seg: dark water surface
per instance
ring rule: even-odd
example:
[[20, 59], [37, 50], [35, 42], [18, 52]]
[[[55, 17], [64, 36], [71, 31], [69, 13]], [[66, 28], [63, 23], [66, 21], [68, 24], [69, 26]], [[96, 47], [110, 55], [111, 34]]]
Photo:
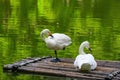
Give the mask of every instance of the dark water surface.
[[54, 80], [58, 79], [59, 80], [74, 80], [70, 78], [43, 76], [44, 75], [35, 76], [37, 75], [20, 74], [16, 75], [8, 73], [3, 73], [2, 66], [5, 64], [7, 64], [15, 62], [27, 57], [38, 57], [50, 55], [54, 56], [54, 52], [46, 47], [45, 44], [40, 37], [40, 31], [45, 28], [46, 28], [50, 29], [53, 34], [55, 32], [64, 33], [68, 35], [72, 38], [72, 44], [63, 51], [58, 51], [58, 57], [73, 58], [73, 59], [77, 56], [80, 43], [86, 40], [90, 42], [93, 52], [93, 54], [97, 60], [120, 60], [120, 0], [0, 0], [0, 80]]

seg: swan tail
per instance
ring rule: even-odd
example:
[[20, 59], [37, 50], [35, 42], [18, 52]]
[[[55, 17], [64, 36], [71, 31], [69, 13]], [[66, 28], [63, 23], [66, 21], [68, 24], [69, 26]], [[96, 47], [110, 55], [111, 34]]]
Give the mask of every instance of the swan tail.
[[90, 72], [91, 68], [91, 65], [89, 63], [86, 63], [82, 64], [80, 71], [83, 72]]

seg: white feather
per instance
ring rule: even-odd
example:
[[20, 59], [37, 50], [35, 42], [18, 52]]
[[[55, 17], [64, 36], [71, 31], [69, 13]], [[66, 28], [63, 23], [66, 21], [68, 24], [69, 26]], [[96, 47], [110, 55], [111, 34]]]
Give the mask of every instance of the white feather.
[[46, 45], [48, 48], [55, 50], [61, 50], [71, 44], [71, 40], [69, 36], [68, 38], [68, 36], [64, 34], [55, 33], [51, 35], [53, 35], [53, 37], [49, 36], [49, 37], [45, 39]]

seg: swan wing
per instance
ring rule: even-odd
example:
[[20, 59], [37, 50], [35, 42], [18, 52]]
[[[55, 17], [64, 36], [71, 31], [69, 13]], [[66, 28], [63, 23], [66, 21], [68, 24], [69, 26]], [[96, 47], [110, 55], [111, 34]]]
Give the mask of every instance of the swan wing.
[[74, 67], [77, 67], [75, 68], [79, 67], [79, 69], [81, 69], [81, 65], [84, 63], [86, 63], [85, 56], [83, 55], [78, 55], [75, 60], [74, 63]]
[[91, 66], [91, 68], [92, 70], [96, 68], [97, 67], [97, 63], [94, 58], [92, 54], [87, 54], [86, 57], [87, 58], [89, 63]]
[[91, 69], [95, 69], [97, 66], [97, 65], [96, 61], [95, 61], [93, 56], [90, 54], [85, 54], [83, 55], [78, 55], [75, 60], [74, 63], [74, 64], [75, 67], [79, 67], [79, 70], [81, 68], [82, 64], [87, 63], [89, 63], [91, 65]]
[[62, 49], [71, 44], [71, 38], [64, 34], [55, 33], [51, 35], [54, 37], [49, 36], [46, 40], [46, 45], [50, 48], [55, 50], [59, 50]]
[[55, 33], [51, 35], [53, 35], [53, 38], [58, 45], [65, 46], [65, 47], [71, 44], [72, 42], [71, 43], [71, 38], [68, 36], [64, 34]]

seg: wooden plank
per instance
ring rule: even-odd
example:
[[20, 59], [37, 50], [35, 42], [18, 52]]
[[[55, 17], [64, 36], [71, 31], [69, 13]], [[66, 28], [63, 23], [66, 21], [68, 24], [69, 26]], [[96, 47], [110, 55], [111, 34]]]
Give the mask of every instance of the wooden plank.
[[[47, 63], [42, 63], [38, 62], [40, 63], [34, 63], [26, 65], [27, 66], [31, 67], [29, 66], [36, 67], [40, 67], [47, 68], [47, 67], [51, 69], [54, 68], [55, 69], [57, 69], [60, 70], [58, 69], [62, 70], [63, 68], [63, 70], [76, 71], [76, 70], [73, 65], [74, 64], [61, 63], [63, 62], [59, 63], [52, 63], [54, 64], [50, 63], [51, 64]], [[104, 67], [98, 66], [96, 70], [94, 71], [100, 71], [105, 73], [109, 73], [119, 69], [115, 68]]]
[[[41, 70], [37, 72], [42, 72], [40, 71], [44, 69], [47, 70], [45, 69], [52, 70], [52, 72], [50, 73], [49, 71], [49, 73], [44, 71], [44, 73], [48, 74], [53, 74], [54, 72], [54, 71], [58, 73], [53, 75], [57, 75], [58, 74], [59, 76], [63, 76], [63, 75], [59, 75], [64, 73], [62, 72], [60, 73], [59, 71], [66, 71], [67, 73], [70, 72], [75, 72], [73, 77], [73, 73], [72, 76], [73, 78], [76, 74], [77, 76], [78, 71], [76, 70], [75, 69], [72, 63], [66, 63], [62, 62], [58, 63], [54, 63], [47, 61], [43, 62], [45, 61], [40, 62], [39, 60], [39, 62], [30, 64], [27, 65], [26, 68], [31, 67], [31, 69], [34, 68], [38, 68], [36, 69]], [[99, 77], [103, 79], [104, 79], [107, 74], [118, 69], [115, 68], [103, 67], [96, 67], [98, 68], [94, 71], [91, 71], [91, 74], [90, 72], [89, 76], [88, 75], [87, 73], [86, 77], [89, 77], [90, 76], [95, 78], [99, 78]], [[76, 78], [86, 78], [84, 77], [80, 75], [78, 75], [80, 76]], [[64, 75], [64, 77], [65, 76], [67, 75]], [[72, 75], [68, 76], [69, 77]]]
[[[98, 65], [97, 69], [92, 71], [89, 73], [82, 73], [76, 70], [73, 65], [74, 60], [69, 58], [63, 58], [62, 57], [61, 62], [56, 63], [52, 62], [49, 61], [54, 58], [48, 57], [44, 57], [42, 58], [28, 58], [23, 60], [19, 62], [17, 62], [13, 64], [9, 64], [4, 66], [3, 68], [4, 70], [8, 70], [22, 72], [34, 73], [45, 74], [60, 76], [69, 77], [79, 78], [91, 80], [104, 80], [102, 79], [111, 77], [108, 75], [113, 75], [112, 79], [120, 79], [119, 76], [120, 76], [118, 72], [118, 74], [117, 76], [116, 74], [114, 78], [114, 73], [115, 71], [119, 71], [120, 69], [120, 62], [118, 61], [102, 61], [97, 60]], [[108, 80], [112, 80], [110, 79], [105, 79]]]
[[81, 78], [87, 79], [91, 79], [96, 80], [94, 79], [103, 80], [104, 77], [99, 75], [93, 75], [85, 73], [74, 72], [59, 70], [54, 70], [56, 69], [52, 70], [54, 69], [39, 68], [27, 67], [27, 69], [25, 65], [24, 67], [22, 67], [18, 70], [22, 71], [34, 73], [46, 74], [58, 76], [68, 77]]
[[13, 64], [8, 64], [3, 66], [3, 70], [12, 70], [12, 69], [20, 67], [25, 65], [39, 61], [49, 58], [51, 58], [51, 56], [45, 56], [47, 57], [37, 58], [30, 58], [24, 59], [18, 62], [16, 62]]
[[120, 70], [120, 61], [109, 61], [97, 60], [98, 67], [99, 66], [106, 67], [110, 67], [119, 68]]

